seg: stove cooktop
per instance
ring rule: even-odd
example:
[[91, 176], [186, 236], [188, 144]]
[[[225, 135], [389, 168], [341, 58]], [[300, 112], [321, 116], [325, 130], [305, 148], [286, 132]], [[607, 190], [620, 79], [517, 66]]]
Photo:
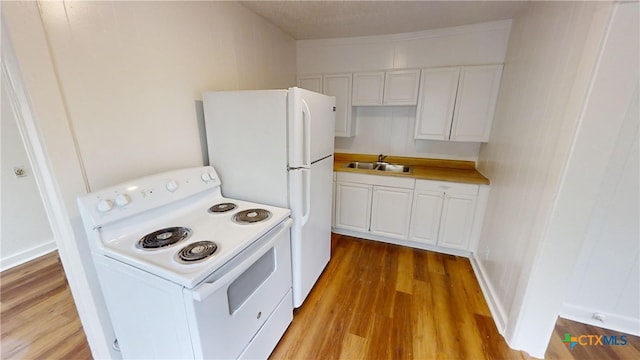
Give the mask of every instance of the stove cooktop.
[[[174, 211], [162, 208], [157, 218], [149, 214], [142, 223], [133, 221], [128, 224], [119, 223], [102, 227], [98, 250], [102, 254], [190, 288], [196, 285], [218, 268], [259, 238], [278, 225], [290, 215], [290, 210], [246, 201], [208, 196], [200, 199], [195, 199], [185, 208]], [[217, 212], [210, 210], [218, 204], [226, 204], [223, 208], [231, 210]], [[245, 222], [234, 219], [239, 217], [249, 219]], [[145, 247], [140, 243], [151, 244]]]

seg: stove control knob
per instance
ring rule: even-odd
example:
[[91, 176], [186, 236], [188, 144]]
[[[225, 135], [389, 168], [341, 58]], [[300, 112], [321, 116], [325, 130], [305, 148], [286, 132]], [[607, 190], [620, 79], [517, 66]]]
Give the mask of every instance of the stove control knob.
[[130, 203], [131, 199], [128, 195], [124, 194], [118, 194], [115, 199], [115, 203], [117, 206], [122, 207]]
[[111, 200], [107, 199], [102, 199], [98, 202], [97, 206], [97, 210], [100, 212], [104, 213], [108, 212], [113, 209], [113, 203]]
[[166, 183], [166, 189], [170, 192], [174, 192], [177, 190], [178, 186], [177, 182], [174, 180], [170, 180], [170, 181]]
[[202, 181], [206, 183], [208, 183], [210, 181], [210, 177], [208, 173], [202, 173], [201, 176]]

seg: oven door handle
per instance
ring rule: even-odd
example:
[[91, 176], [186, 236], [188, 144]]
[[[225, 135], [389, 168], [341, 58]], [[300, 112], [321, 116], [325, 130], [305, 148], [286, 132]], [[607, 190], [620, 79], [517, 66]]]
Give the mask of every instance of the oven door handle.
[[[206, 280], [198, 287], [192, 291], [193, 300], [202, 301], [221, 288], [227, 285], [233, 280], [239, 276], [271, 249], [274, 245], [291, 226], [292, 220], [288, 219], [280, 224], [276, 233], [266, 235], [270, 238], [261, 241], [266, 241], [255, 250], [252, 246], [247, 250], [251, 253], [245, 255], [242, 253], [221, 268], [219, 272], [215, 272], [210, 279]], [[231, 269], [225, 271], [229, 264]]]

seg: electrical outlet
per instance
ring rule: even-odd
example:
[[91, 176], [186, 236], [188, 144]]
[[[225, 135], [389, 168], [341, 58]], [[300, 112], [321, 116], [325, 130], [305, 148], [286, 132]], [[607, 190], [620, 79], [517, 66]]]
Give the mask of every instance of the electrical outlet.
[[27, 175], [25, 170], [24, 167], [20, 166], [13, 168], [15, 176], [19, 178], [20, 177], [26, 177]]
[[592, 316], [593, 319], [603, 323], [605, 322], [605, 315], [601, 313], [594, 313]]

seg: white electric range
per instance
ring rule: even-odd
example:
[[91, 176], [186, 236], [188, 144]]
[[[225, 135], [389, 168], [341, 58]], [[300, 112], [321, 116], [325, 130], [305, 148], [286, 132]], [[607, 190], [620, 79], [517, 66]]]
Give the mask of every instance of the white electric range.
[[267, 358], [292, 320], [290, 230], [291, 222], [288, 209], [222, 197], [220, 180], [213, 166], [177, 170], [133, 180], [79, 197], [78, 201], [101, 286], [117, 339], [114, 343], [126, 358]]

